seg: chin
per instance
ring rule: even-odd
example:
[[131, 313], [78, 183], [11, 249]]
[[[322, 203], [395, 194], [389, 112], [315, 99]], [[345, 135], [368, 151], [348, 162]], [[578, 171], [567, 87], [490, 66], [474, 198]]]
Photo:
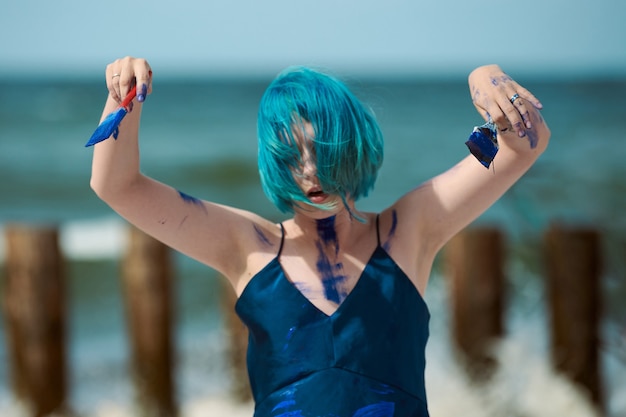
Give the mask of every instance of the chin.
[[[334, 207], [330, 209], [324, 209], [316, 207], [312, 205], [307, 204], [303, 204], [302, 206], [294, 208], [294, 212], [300, 215], [315, 219], [322, 219], [330, 217], [335, 215], [345, 210], [345, 208], [340, 200], [337, 200]], [[328, 200], [323, 203], [329, 202]], [[329, 201], [332, 202], [332, 200]]]

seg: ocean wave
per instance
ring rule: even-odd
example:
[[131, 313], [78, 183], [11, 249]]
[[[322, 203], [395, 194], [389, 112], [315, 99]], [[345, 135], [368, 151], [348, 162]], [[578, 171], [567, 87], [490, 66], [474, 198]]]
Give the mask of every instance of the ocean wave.
[[62, 224], [60, 231], [60, 244], [62, 252], [67, 259], [74, 260], [99, 259], [118, 259], [125, 252], [127, 245], [127, 223], [116, 217], [107, 217], [97, 219], [74, 221]]
[[[59, 243], [61, 252], [66, 260], [94, 260], [117, 259], [125, 252], [127, 245], [127, 223], [118, 218], [110, 216], [96, 219], [79, 220], [62, 223], [59, 227]], [[0, 262], [3, 263], [6, 257], [6, 241], [3, 237], [0, 241]], [[0, 236], [5, 236], [5, 226], [0, 225]]]

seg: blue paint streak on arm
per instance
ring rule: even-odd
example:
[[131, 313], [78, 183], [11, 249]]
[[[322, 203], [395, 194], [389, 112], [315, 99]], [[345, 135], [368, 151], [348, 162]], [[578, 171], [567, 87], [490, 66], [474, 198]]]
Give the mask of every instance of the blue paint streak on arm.
[[197, 206], [201, 208], [207, 213], [207, 210], [202, 201], [179, 190], [178, 191], [178, 192], [180, 196], [183, 200], [184, 202], [192, 204]]
[[261, 243], [271, 247], [275, 246], [274, 245], [267, 237], [259, 227], [255, 224], [253, 226], [258, 238]]

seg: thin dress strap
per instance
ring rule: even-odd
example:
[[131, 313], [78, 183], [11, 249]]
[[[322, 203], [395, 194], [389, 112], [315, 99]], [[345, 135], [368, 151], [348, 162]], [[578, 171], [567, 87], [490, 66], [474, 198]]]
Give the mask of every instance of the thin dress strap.
[[276, 256], [277, 258], [280, 257], [280, 256], [282, 252], [284, 242], [285, 232], [284, 227], [282, 223], [280, 223], [281, 233], [281, 240], [278, 252]]
[[379, 214], [377, 214], [376, 217], [376, 227], [377, 243], [379, 247], [380, 245], [380, 240], [379, 223]]

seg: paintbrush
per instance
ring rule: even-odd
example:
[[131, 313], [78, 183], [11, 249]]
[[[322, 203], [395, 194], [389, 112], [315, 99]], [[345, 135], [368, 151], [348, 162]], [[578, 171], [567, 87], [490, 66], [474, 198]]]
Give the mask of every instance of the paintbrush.
[[130, 110], [130, 105], [132, 101], [136, 96], [136, 86], [134, 86], [127, 95], [116, 110], [107, 116], [98, 126], [85, 146], [88, 147], [107, 139], [112, 136], [117, 139], [119, 132], [119, 124], [125, 116]]

